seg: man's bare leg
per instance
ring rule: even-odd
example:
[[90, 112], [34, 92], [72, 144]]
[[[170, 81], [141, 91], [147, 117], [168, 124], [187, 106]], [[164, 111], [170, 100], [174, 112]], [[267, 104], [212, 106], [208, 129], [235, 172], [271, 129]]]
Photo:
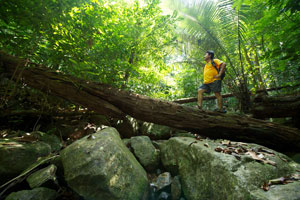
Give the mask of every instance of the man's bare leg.
[[215, 94], [217, 101], [219, 110], [222, 111], [223, 110], [222, 97], [222, 96], [220, 92], [219, 92], [215, 93]]
[[198, 92], [198, 102], [197, 102], [199, 110], [200, 109], [202, 109], [203, 99], [203, 93], [207, 90], [201, 89], [199, 89]]

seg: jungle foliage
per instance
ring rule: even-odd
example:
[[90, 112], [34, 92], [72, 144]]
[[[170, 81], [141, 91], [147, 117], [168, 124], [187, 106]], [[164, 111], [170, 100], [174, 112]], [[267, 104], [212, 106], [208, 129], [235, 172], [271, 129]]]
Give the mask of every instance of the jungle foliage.
[[[19, 0], [2, 0], [0, 4], [0, 46], [1, 50], [13, 55], [25, 58], [53, 69], [85, 79], [103, 83], [107, 83], [116, 87], [155, 97], [166, 99], [174, 99], [196, 96], [197, 89], [202, 81], [203, 56], [206, 50], [211, 49], [216, 52], [216, 56], [227, 63], [227, 75], [224, 81], [225, 85], [224, 92], [236, 93], [240, 105], [250, 104], [249, 90], [253, 92], [266, 88], [298, 84], [300, 79], [300, 26], [300, 3], [296, 0], [285, 0], [281, 1], [269, 0], [221, 0], [217, 1], [207, 0], [169, 0], [162, 3], [158, 0], [139, 1], [135, 0], [130, 1], [122, 0], [115, 1], [109, 0], [47, 0], [43, 1]], [[241, 110], [248, 110], [247, 106], [241, 106]]]
[[[225, 78], [225, 91], [243, 95], [237, 95], [241, 104], [250, 104], [249, 90], [254, 93], [258, 90], [286, 85], [295, 85], [299, 83], [300, 77], [299, 57], [300, 53], [299, 44], [299, 39], [300, 34], [299, 29], [300, 16], [299, 9], [300, 1], [292, 0], [277, 1], [269, 0], [222, 0], [216, 1], [204, 0], [200, 1], [196, 0], [191, 1], [173, 0], [168, 5], [174, 9], [178, 9], [180, 14], [185, 20], [180, 23], [180, 43], [183, 50], [181, 62], [177, 62], [181, 71], [178, 75], [177, 82], [179, 87], [183, 89], [182, 97], [195, 96], [195, 92], [201, 81], [203, 58], [205, 51], [209, 49], [215, 50], [216, 56], [227, 63], [229, 76]], [[244, 110], [250, 109], [248, 108], [241, 108]]]
[[171, 15], [162, 15], [158, 0], [150, 1], [144, 4], [134, 1], [129, 3], [125, 1], [103, 1], [93, 0], [83, 1], [79, 0], [73, 1], [50, 0], [44, 1], [28, 1], [1, 1], [0, 42], [1, 49], [11, 54], [27, 58], [37, 63], [45, 65], [50, 68], [74, 75], [85, 79], [107, 83], [119, 87], [128, 88], [140, 93], [150, 94], [159, 93], [166, 84], [163, 77], [167, 69], [164, 59], [174, 44], [175, 39], [174, 28], [177, 20], [176, 11]]

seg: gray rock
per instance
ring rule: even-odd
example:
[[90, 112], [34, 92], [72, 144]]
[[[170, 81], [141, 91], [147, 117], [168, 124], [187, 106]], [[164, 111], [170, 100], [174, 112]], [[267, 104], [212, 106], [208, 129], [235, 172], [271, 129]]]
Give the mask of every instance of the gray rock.
[[54, 165], [52, 164], [47, 167], [39, 170], [30, 175], [26, 180], [31, 188], [34, 188], [39, 187], [45, 183], [49, 181], [56, 181], [56, 177], [55, 175], [57, 167]]
[[14, 192], [8, 195], [5, 199], [6, 200], [52, 200], [56, 199], [57, 195], [56, 191], [51, 189], [40, 187], [41, 188], [36, 188], [32, 190], [24, 190], [16, 192]]
[[171, 186], [171, 192], [172, 200], [179, 200], [181, 196], [181, 185], [180, 181], [179, 176], [175, 176], [172, 181]]
[[297, 181], [295, 182], [283, 185], [274, 185], [270, 187], [269, 191], [265, 191], [261, 189], [256, 190], [251, 193], [253, 195], [253, 199], [258, 200], [267, 200], [265, 199], [272, 200], [299, 200], [300, 198], [300, 181]]
[[[224, 197], [229, 200], [241, 199], [245, 200], [253, 198], [252, 192], [257, 190], [266, 181], [295, 173], [300, 166], [284, 155], [258, 145], [252, 144], [245, 144], [244, 148], [251, 148], [255, 149], [262, 148], [266, 149], [270, 152], [274, 152], [275, 156], [269, 155], [265, 155], [269, 160], [275, 162], [276, 166], [259, 162], [251, 158], [244, 159], [244, 157], [249, 157], [249, 155], [238, 155], [240, 158], [227, 154], [214, 151], [218, 146], [222, 146], [219, 141], [214, 141], [208, 140], [198, 141], [192, 138], [175, 137], [168, 140], [168, 142], [161, 147], [161, 159], [164, 166], [167, 170], [180, 175], [182, 188], [185, 197], [190, 200], [209, 199], [224, 199]], [[284, 199], [285, 193], [281, 192], [280, 198]]]
[[172, 182], [171, 175], [169, 172], [165, 172], [161, 174], [157, 177], [156, 185], [158, 190], [162, 190], [166, 187], [170, 186]]
[[12, 139], [0, 139], [0, 175], [1, 179], [0, 180], [0, 184], [4, 183], [10, 179], [17, 176], [24, 170], [32, 164], [36, 162], [38, 158], [49, 155], [51, 152], [51, 146], [43, 142], [38, 141], [34, 142], [20, 142], [16, 140]]
[[61, 156], [65, 174], [65, 178], [69, 186], [75, 191], [87, 200], [137, 200], [146, 198], [148, 190], [148, 184], [147, 175], [145, 171], [122, 141], [116, 129], [112, 128], [107, 128], [94, 134], [93, 137], [88, 136], [76, 141], [61, 151]]
[[139, 161], [147, 170], [151, 171], [157, 168], [159, 164], [160, 158], [159, 154], [159, 150], [155, 148], [150, 139], [148, 136], [137, 136], [131, 138], [131, 146], [134, 151], [135, 156], [137, 157]]

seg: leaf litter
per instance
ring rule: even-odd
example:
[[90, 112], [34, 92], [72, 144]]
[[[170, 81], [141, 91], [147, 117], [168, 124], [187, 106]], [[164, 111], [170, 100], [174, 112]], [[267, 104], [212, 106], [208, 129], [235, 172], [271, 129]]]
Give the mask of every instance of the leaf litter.
[[256, 150], [255, 150], [251, 148], [246, 148], [249, 146], [245, 143], [239, 142], [233, 142], [229, 140], [223, 140], [219, 143], [223, 146], [225, 146], [226, 147], [221, 147], [219, 146], [215, 148], [215, 151], [218, 152], [228, 154], [235, 156], [236, 159], [241, 160], [241, 155], [246, 155], [250, 156], [253, 160], [266, 164], [273, 165], [271, 166], [276, 166], [276, 164], [275, 162], [268, 159], [267, 156], [275, 156], [274, 152], [273, 152], [270, 150], [262, 148], [261, 147]]
[[275, 185], [282, 185], [294, 182], [295, 181], [299, 181], [300, 179], [300, 174], [293, 174], [293, 175], [285, 177], [281, 177], [276, 179], [269, 180], [269, 181], [264, 183], [261, 187], [264, 191], [268, 191], [270, 188], [270, 186]]
[[[239, 155], [248, 155], [255, 161], [274, 166], [276, 166], [276, 162], [273, 161], [268, 159], [267, 157], [270, 157], [275, 156], [275, 153], [272, 151], [261, 147], [256, 150], [251, 148], [247, 148], [248, 145], [246, 143], [236, 142], [232, 142], [228, 140], [224, 140], [220, 142], [224, 147], [217, 146], [214, 151], [218, 152], [233, 155], [239, 160], [241, 160], [241, 156]], [[268, 191], [272, 185], [285, 184], [291, 183], [295, 181], [299, 181], [300, 179], [300, 175], [299, 173], [289, 176], [285, 177], [281, 177], [276, 179], [269, 180], [269, 181], [264, 183], [261, 187], [264, 191]], [[285, 162], [288, 162], [288, 160], [279, 156], [280, 159]], [[300, 169], [295, 171], [300, 172]]]

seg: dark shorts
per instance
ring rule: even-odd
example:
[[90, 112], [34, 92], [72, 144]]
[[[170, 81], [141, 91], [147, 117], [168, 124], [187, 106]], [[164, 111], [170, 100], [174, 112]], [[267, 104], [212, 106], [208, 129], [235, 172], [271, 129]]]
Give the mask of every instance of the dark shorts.
[[206, 90], [205, 93], [209, 93], [212, 92], [217, 93], [221, 92], [221, 82], [223, 81], [219, 80], [217, 80], [213, 82], [208, 84], [202, 84], [198, 89], [198, 90], [202, 89]]

